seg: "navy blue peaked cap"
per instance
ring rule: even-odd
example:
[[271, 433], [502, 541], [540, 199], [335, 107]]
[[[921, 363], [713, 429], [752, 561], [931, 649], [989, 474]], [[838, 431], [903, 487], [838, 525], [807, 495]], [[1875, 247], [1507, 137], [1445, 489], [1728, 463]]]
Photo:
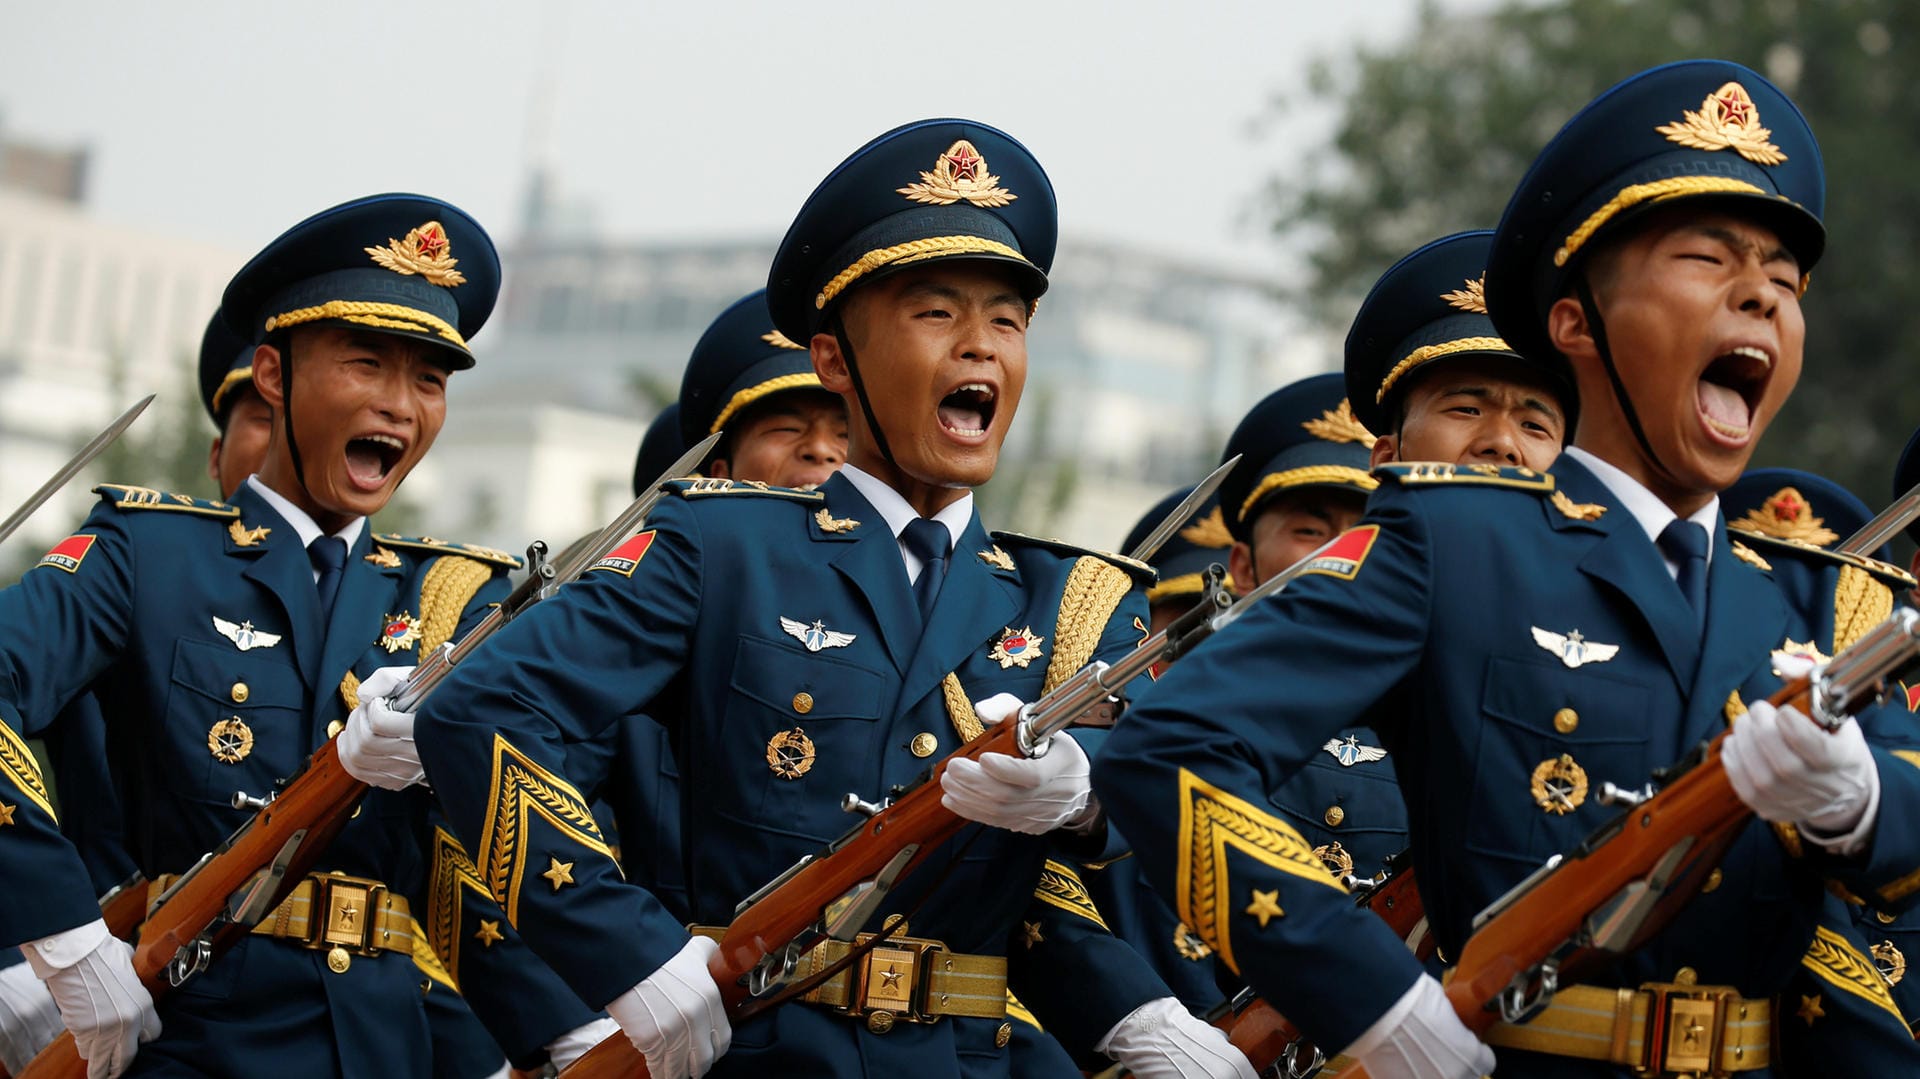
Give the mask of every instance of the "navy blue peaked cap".
[[[1749, 470], [1720, 496], [1722, 510], [1729, 527], [1779, 539], [1794, 540], [1828, 548], [1859, 531], [1872, 519], [1874, 513], [1860, 498], [1836, 482], [1816, 474], [1797, 469], [1772, 467]], [[1890, 561], [1888, 548], [1862, 553], [1881, 561]]]
[[[1401, 393], [1432, 363], [1456, 358], [1493, 357], [1526, 363], [1500, 336], [1487, 312], [1484, 297], [1485, 268], [1494, 233], [1489, 229], [1457, 233], [1428, 243], [1397, 262], [1377, 280], [1356, 316], [1345, 343], [1344, 382], [1354, 416], [1373, 432], [1391, 431]], [[1554, 353], [1534, 361], [1555, 383], [1569, 406], [1574, 398], [1573, 382], [1564, 358]]]
[[677, 402], [670, 403], [657, 414], [645, 432], [638, 448], [632, 484], [635, 498], [640, 497], [648, 487], [684, 454], [688, 446], [682, 437], [680, 422], [681, 405]]
[[226, 409], [239, 389], [250, 384], [252, 377], [252, 357], [257, 341], [241, 336], [229, 325], [221, 311], [216, 310], [204, 330], [198, 358], [198, 384], [202, 403], [217, 428], [222, 428]]
[[696, 343], [683, 376], [679, 393], [679, 430], [684, 448], [722, 430], [741, 410], [772, 394], [804, 389], [825, 392], [813, 368], [808, 347], [774, 329], [768, 309], [765, 290], [757, 290], [728, 307], [711, 324]]
[[451, 369], [466, 369], [475, 363], [469, 343], [493, 310], [500, 286], [500, 261], [489, 234], [465, 212], [441, 200], [410, 194], [383, 194], [358, 199], [315, 214], [276, 238], [237, 273], [226, 289], [221, 308], [236, 334], [258, 340], [272, 332], [302, 325], [336, 325], [408, 337], [440, 346]]
[[[1148, 560], [1158, 574], [1158, 582], [1147, 591], [1148, 603], [1200, 594], [1204, 589], [1203, 575], [1208, 566], [1215, 563], [1226, 566], [1233, 539], [1224, 522], [1218, 494], [1205, 502]], [[1174, 491], [1157, 502], [1133, 527], [1119, 550], [1132, 551], [1192, 492], [1193, 486], [1187, 486]]]
[[1379, 485], [1369, 473], [1373, 434], [1355, 418], [1344, 395], [1344, 378], [1337, 372], [1306, 378], [1277, 390], [1255, 405], [1230, 436], [1221, 460], [1240, 454], [1242, 459], [1221, 484], [1219, 496], [1225, 524], [1235, 540], [1250, 541], [1252, 523], [1263, 503], [1285, 492], [1306, 487], [1327, 487], [1352, 491], [1364, 497]]
[[1498, 227], [1487, 268], [1486, 303], [1501, 336], [1523, 355], [1536, 356], [1551, 352], [1544, 316], [1598, 241], [1649, 210], [1685, 199], [1704, 199], [1773, 228], [1796, 258], [1803, 274], [1811, 270], [1824, 249], [1824, 171], [1817, 141], [1797, 106], [1773, 84], [1745, 66], [1721, 60], [1686, 60], [1643, 71], [1607, 90], [1573, 117], [1539, 154], [1513, 196]]
[[805, 343], [825, 326], [833, 305], [852, 288], [906, 268], [951, 259], [999, 262], [1012, 269], [1030, 303], [1044, 293], [1057, 239], [1057, 207], [1051, 182], [1031, 153], [1011, 136], [984, 124], [962, 119], [932, 119], [905, 125], [879, 136], [846, 159], [807, 198], [778, 249], [768, 279], [768, 300], [775, 326], [795, 342]]

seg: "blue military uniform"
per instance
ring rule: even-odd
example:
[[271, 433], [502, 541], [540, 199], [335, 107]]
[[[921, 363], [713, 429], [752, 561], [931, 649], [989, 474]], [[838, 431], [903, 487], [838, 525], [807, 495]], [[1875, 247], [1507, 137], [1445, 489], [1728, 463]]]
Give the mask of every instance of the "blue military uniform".
[[[1885, 561], [1884, 546], [1867, 557], [1842, 554], [1831, 547], [1865, 526], [1873, 514], [1859, 498], [1825, 477], [1793, 469], [1763, 468], [1748, 471], [1721, 496], [1731, 537], [1751, 555], [1737, 555], [1765, 566], [1784, 594], [1809, 618], [1814, 637], [1783, 649], [1821, 661], [1851, 644], [1860, 634], [1890, 614], [1893, 597], [1913, 588], [1913, 577]], [[1863, 977], [1839, 990], [1804, 966], [1781, 997], [1796, 1013], [1779, 1026], [1783, 1065], [1790, 1074], [1906, 1074], [1920, 1071], [1920, 1048], [1909, 1027], [1914, 986], [1905, 983], [1905, 956], [1893, 937], [1914, 933], [1914, 914], [1896, 915], [1830, 894], [1821, 927], [1845, 937], [1856, 952], [1870, 956], [1880, 978]], [[1853, 601], [1853, 596], [1872, 596], [1872, 604]]]
[[[1143, 637], [1145, 566], [966, 524], [953, 546], [944, 581], [923, 624], [892, 529], [843, 472], [812, 493], [723, 480], [678, 481], [639, 534], [496, 636], [423, 707], [416, 732], [429, 777], [511, 917], [585, 1000], [612, 1001], [684, 947], [688, 932], [658, 898], [621, 880], [566, 770], [568, 745], [608, 738], [625, 715], [672, 717], [685, 787], [687, 881], [694, 919], [724, 925], [740, 898], [847, 829], [841, 794], [875, 799], [924, 775], [930, 762], [981, 731], [970, 701], [1005, 691], [1030, 700], [1092, 659], [1117, 657]], [[957, 969], [972, 969], [978, 994], [936, 994], [911, 1006], [936, 1021], [905, 1024], [871, 998], [846, 1002], [852, 1015], [797, 1003], [738, 1026], [714, 1074], [1006, 1075], [1009, 1037], [1001, 969], [1026, 1003], [1057, 1002], [1047, 1023], [1071, 1022], [1074, 1004], [1101, 997], [1109, 986], [1050, 984], [1051, 968], [1027, 960], [1022, 925], [1052, 846], [1048, 839], [971, 826], [892, 892], [882, 912], [908, 915], [913, 936], [942, 942]], [[898, 266], [951, 257], [1004, 262], [1036, 297], [1054, 246], [1052, 191], [1031, 155], [1003, 133], [966, 121], [925, 121], [882, 136], [839, 167], [801, 211], [768, 283], [775, 326], [798, 341], [831, 317], [846, 289]]]
[[[1295, 492], [1329, 489], [1363, 501], [1378, 483], [1366, 472], [1374, 436], [1358, 421], [1345, 394], [1342, 375], [1328, 374], [1303, 379], [1268, 395], [1246, 415], [1229, 438], [1222, 459], [1243, 458], [1220, 486], [1224, 523], [1235, 541], [1252, 543], [1256, 519], [1273, 500]], [[1357, 722], [1329, 736], [1324, 747], [1297, 776], [1267, 790], [1267, 799], [1308, 838], [1314, 851], [1336, 873], [1370, 877], [1383, 870], [1385, 859], [1406, 849], [1407, 818], [1396, 788], [1394, 762], [1367, 723]], [[1259, 567], [1269, 575], [1287, 567]]]
[[[312, 565], [295, 528], [251, 483], [221, 503], [124, 485], [98, 488], [103, 500], [76, 534], [56, 545], [18, 585], [0, 593], [0, 663], [6, 671], [0, 734], [0, 859], [9, 880], [33, 881], [0, 911], [0, 936], [10, 942], [37, 939], [98, 917], [72, 847], [60, 842], [42, 782], [17, 749], [83, 687], [95, 686], [120, 755], [126, 846], [139, 869], [157, 883], [186, 868], [249, 817], [229, 802], [235, 794], [268, 795], [343, 725], [361, 679], [378, 667], [405, 662], [468, 628], [504, 595], [511, 558], [488, 549], [374, 533], [361, 524], [341, 569], [330, 617], [323, 612]], [[158, 1001], [165, 1032], [135, 1057], [133, 1073], [430, 1075], [428, 1000], [453, 978], [439, 963], [416, 912], [431, 911], [427, 849], [432, 797], [416, 787], [406, 792], [371, 791], [319, 864], [322, 870], [214, 965]], [[279, 239], [237, 275], [222, 306], [237, 333], [265, 318], [267, 330], [328, 320], [410, 334], [443, 346], [450, 367], [471, 365], [464, 341], [486, 318], [499, 272], [485, 233], [451, 205], [411, 196], [378, 196], [318, 214]], [[539, 1045], [591, 1018], [515, 940], [468, 948], [465, 969], [473, 995], [490, 997], [503, 1042], [524, 1026]], [[353, 905], [364, 937], [358, 947], [306, 945], [304, 926]], [[445, 283], [456, 258], [464, 282]]]
[[[1443, 953], [1457, 954], [1476, 911], [1615, 815], [1589, 796], [1604, 780], [1635, 787], [1779, 686], [1770, 654], [1809, 630], [1765, 571], [1735, 555], [1722, 519], [1711, 530], [1702, 636], [1695, 615], [1646, 531], [1595, 472], [1569, 453], [1551, 471], [1428, 463], [1384, 466], [1367, 515], [1280, 595], [1255, 607], [1148, 689], [1095, 764], [1095, 787], [1155, 882], [1220, 954], [1322, 1046], [1350, 1045], [1421, 973], [1402, 943], [1348, 901], [1295, 828], [1258, 805], [1259, 794], [1298, 773], [1341, 725], [1368, 718], [1400, 761], [1423, 900]], [[1807, 267], [1818, 252], [1819, 154], [1792, 104], [1750, 70], [1719, 62], [1688, 62], [1647, 72], [1606, 93], [1564, 129], [1524, 181], [1496, 238], [1485, 285], [1493, 321], [1524, 356], [1543, 348], [1542, 312], [1568, 288], [1562, 267], [1601, 230], [1664, 195], [1664, 204], [1705, 190], [1767, 215]], [[1887, 910], [1910, 903], [1920, 835], [1906, 824], [1920, 771], [1890, 750], [1911, 740], [1872, 714], [1863, 719], [1881, 776], [1883, 808], [1867, 851], [1841, 860], [1808, 843], [1789, 855], [1771, 827], [1751, 821], [1720, 860], [1718, 880], [1643, 948], [1591, 973], [1519, 1033], [1495, 1027], [1501, 1075], [1624, 1075], [1632, 1067], [1592, 1041], [1575, 1047], [1581, 1009], [1610, 1019], [1644, 982], [1732, 986], [1747, 1012], [1714, 1032], [1730, 1071], [1767, 1068], [1766, 1002], [1808, 959], [1829, 984], [1852, 982], [1870, 961], [1846, 940], [1816, 934], [1826, 877]], [[1749, 148], [1763, 114], [1789, 161], [1767, 168], [1723, 150], [1679, 149], [1657, 127], [1697, 108], [1741, 129], [1724, 135]], [[1623, 1013], [1629, 1035], [1643, 1019]], [[1302, 980], [1300, 970], [1339, 972]]]

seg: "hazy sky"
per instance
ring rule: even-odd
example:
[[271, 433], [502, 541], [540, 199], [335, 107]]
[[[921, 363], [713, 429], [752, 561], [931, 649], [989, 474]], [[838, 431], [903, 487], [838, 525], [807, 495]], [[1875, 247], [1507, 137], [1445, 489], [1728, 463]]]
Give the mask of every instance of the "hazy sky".
[[[631, 238], [777, 236], [808, 191], [845, 154], [885, 128], [929, 115], [964, 114], [1008, 129], [1048, 167], [1061, 199], [1063, 232], [1262, 268], [1284, 263], [1249, 212], [1265, 176], [1302, 158], [1326, 118], [1268, 111], [1274, 93], [1299, 90], [1308, 60], [1359, 40], [1386, 46], [1410, 31], [1416, 0], [1159, 4], [976, 0], [906, 3], [402, 2], [0, 2], [0, 126], [17, 137], [93, 146], [92, 203], [107, 218], [251, 250], [310, 211], [375, 190], [419, 190], [464, 206], [503, 240], [513, 235], [528, 161], [544, 158], [565, 194], [593, 205], [607, 234]], [[1485, 8], [1486, 0], [1455, 0], [1448, 8]]]

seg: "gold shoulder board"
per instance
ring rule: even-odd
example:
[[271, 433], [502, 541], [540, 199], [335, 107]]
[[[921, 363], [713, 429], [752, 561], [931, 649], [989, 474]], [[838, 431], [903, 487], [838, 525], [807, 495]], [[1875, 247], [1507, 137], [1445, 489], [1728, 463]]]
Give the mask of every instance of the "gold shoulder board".
[[1729, 531], [1751, 547], [1768, 549], [1805, 560], [1830, 563], [1841, 566], [1850, 566], [1863, 571], [1897, 592], [1915, 588], [1915, 579], [1909, 572], [1895, 565], [1859, 555], [1842, 552], [1794, 539], [1767, 535], [1736, 522], [1729, 522]]
[[1147, 563], [1122, 555], [1076, 545], [1057, 539], [1032, 536], [1010, 531], [996, 531], [989, 534], [994, 540], [1005, 545], [1042, 549], [1071, 558], [1090, 556], [1122, 569], [1143, 585], [1150, 586], [1158, 580], [1157, 572]]
[[727, 479], [697, 477], [670, 481], [664, 486], [672, 493], [684, 498], [691, 499], [722, 495], [753, 495], [794, 500], [810, 503], [822, 503], [826, 499], [822, 492], [775, 486], [757, 481], [738, 481]]
[[403, 548], [443, 555], [454, 555], [509, 569], [519, 569], [522, 564], [520, 559], [504, 551], [478, 545], [443, 540], [432, 537], [409, 537], [388, 533], [376, 533], [371, 538], [382, 546]]
[[238, 507], [219, 501], [199, 499], [185, 495], [160, 491], [152, 488], [115, 484], [103, 484], [93, 488], [93, 492], [119, 510], [159, 510], [190, 513], [224, 519], [237, 519], [240, 513]]
[[1438, 462], [1404, 462], [1379, 465], [1372, 470], [1372, 475], [1383, 482], [1391, 482], [1403, 487], [1460, 486], [1500, 487], [1530, 491], [1540, 494], [1550, 494], [1555, 488], [1554, 476], [1525, 467], [1502, 467], [1489, 464], [1460, 465]]

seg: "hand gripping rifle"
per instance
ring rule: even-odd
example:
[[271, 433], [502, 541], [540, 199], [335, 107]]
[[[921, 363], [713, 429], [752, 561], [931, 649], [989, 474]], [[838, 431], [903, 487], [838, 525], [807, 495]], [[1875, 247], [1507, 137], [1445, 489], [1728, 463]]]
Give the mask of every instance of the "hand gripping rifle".
[[[1478, 915], [1445, 991], [1464, 1024], [1479, 1034], [1498, 1021], [1522, 1023], [1550, 1004], [1561, 982], [1615, 955], [1633, 951], [1661, 931], [1694, 895], [1752, 813], [1731, 788], [1720, 754], [1724, 732], [1637, 791], [1605, 786], [1601, 801], [1628, 808], [1565, 855], [1557, 855]], [[1769, 699], [1777, 706], [1791, 705], [1830, 732], [1882, 696], [1889, 682], [1920, 659], [1920, 611], [1902, 608], [1829, 662], [1792, 681]], [[1341, 1071], [1342, 1079], [1361, 1079], [1367, 1073], [1357, 1066]]]
[[[258, 798], [241, 792], [233, 797], [234, 808], [255, 808], [256, 814], [167, 888], [141, 927], [133, 959], [135, 971], [155, 998], [195, 976], [277, 907], [313, 866], [347, 821], [367, 787], [342, 767], [336, 741], [329, 739], [277, 793]], [[457, 642], [449, 642], [421, 662], [392, 702], [395, 709], [410, 711], [488, 636], [583, 572], [627, 538], [664, 495], [660, 485], [699, 466], [719, 436], [715, 435], [693, 448], [589, 542], [576, 545], [555, 563], [545, 560], [545, 545], [536, 541], [529, 551], [529, 575], [506, 599]], [[64, 1034], [32, 1061], [18, 1079], [85, 1079], [86, 1065], [77, 1054], [71, 1034]]]

